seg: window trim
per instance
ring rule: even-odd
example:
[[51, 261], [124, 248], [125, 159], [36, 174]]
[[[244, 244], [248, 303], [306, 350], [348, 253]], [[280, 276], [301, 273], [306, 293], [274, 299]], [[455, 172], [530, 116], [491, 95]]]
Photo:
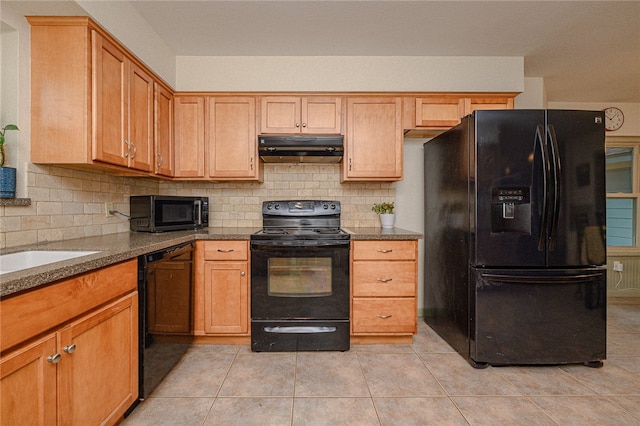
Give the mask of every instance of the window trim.
[[619, 147], [624, 148], [633, 148], [633, 165], [636, 166], [632, 168], [632, 192], [628, 193], [606, 193], [607, 199], [622, 198], [635, 198], [636, 202], [636, 246], [629, 247], [621, 246], [607, 246], [607, 252], [608, 256], [613, 255], [621, 255], [636, 254], [640, 253], [640, 161], [640, 136], [633, 137], [631, 136], [623, 137], [607, 136], [605, 142], [605, 148]]

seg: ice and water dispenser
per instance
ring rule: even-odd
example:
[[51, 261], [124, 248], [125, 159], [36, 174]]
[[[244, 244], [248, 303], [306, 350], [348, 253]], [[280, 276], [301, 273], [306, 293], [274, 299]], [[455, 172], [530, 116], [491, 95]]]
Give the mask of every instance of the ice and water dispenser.
[[509, 232], [531, 234], [531, 214], [530, 191], [530, 187], [494, 187], [492, 190], [492, 232], [496, 233]]

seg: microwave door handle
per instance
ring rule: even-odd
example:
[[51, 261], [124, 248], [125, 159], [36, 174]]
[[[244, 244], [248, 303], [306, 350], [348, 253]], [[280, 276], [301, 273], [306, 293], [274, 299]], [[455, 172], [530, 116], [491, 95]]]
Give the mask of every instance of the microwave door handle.
[[196, 225], [202, 225], [202, 204], [201, 200], [195, 200], [194, 203], [194, 220]]

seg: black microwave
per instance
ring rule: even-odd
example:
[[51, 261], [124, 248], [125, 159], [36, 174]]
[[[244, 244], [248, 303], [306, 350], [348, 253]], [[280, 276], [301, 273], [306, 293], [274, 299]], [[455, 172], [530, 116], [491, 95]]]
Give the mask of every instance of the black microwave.
[[130, 227], [131, 231], [154, 232], [161, 232], [181, 230], [199, 229], [208, 226], [208, 197], [149, 195], [130, 197]]

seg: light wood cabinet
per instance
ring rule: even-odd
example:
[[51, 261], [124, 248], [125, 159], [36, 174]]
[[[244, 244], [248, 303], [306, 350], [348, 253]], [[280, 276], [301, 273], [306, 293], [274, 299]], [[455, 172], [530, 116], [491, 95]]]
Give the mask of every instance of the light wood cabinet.
[[50, 334], [33, 343], [2, 356], [0, 363], [0, 400], [2, 408], [0, 412], [0, 425], [31, 425], [46, 426], [56, 424], [57, 414], [57, 406], [56, 365], [47, 359], [56, 354], [56, 334]]
[[174, 128], [175, 160], [175, 178], [201, 179], [205, 177], [205, 134], [204, 117], [205, 99], [201, 96], [188, 96], [176, 95], [174, 98]]
[[2, 328], [2, 359], [0, 363], [2, 410], [1, 424], [116, 424], [137, 397], [138, 381], [138, 305], [137, 282], [137, 262], [133, 260], [85, 274], [38, 289], [3, 299], [0, 303], [3, 315]]
[[153, 97], [155, 76], [87, 17], [28, 17], [31, 28], [31, 85], [32, 107], [31, 159], [34, 163], [61, 164], [80, 167], [88, 165], [109, 168], [113, 166], [137, 174], [153, 172]]
[[483, 95], [467, 94], [438, 94], [430, 95], [426, 94], [415, 97], [406, 97], [403, 101], [404, 129], [431, 129], [437, 132], [424, 135], [433, 137], [440, 131], [448, 129], [460, 123], [461, 118], [476, 110], [499, 109], [513, 109], [515, 94], [488, 94]]
[[155, 160], [155, 174], [167, 177], [172, 177], [175, 175], [174, 162], [174, 127], [173, 94], [159, 84], [155, 83], [154, 88], [154, 96], [155, 110], [154, 124]]
[[342, 98], [329, 96], [312, 96], [308, 97], [290, 96], [264, 96], [261, 101], [261, 133], [306, 134], [340, 134], [342, 129]]
[[417, 241], [391, 241], [387, 240], [365, 241], [358, 240], [352, 242], [352, 336], [391, 336], [414, 335], [417, 330]]
[[396, 181], [402, 179], [403, 147], [402, 108], [402, 101], [400, 97], [358, 97], [356, 98], [347, 98], [347, 111], [345, 149], [346, 155], [343, 161], [342, 181]]
[[233, 97], [207, 97], [207, 118], [205, 123], [206, 133], [206, 148], [208, 152], [208, 178], [216, 180], [262, 180], [261, 169], [258, 160], [256, 122], [256, 97]]
[[249, 254], [248, 241], [225, 240], [221, 241], [197, 241], [196, 246], [196, 260], [200, 264], [201, 272], [196, 275], [196, 322], [194, 326], [196, 335], [221, 335], [248, 336], [250, 332], [249, 325]]

